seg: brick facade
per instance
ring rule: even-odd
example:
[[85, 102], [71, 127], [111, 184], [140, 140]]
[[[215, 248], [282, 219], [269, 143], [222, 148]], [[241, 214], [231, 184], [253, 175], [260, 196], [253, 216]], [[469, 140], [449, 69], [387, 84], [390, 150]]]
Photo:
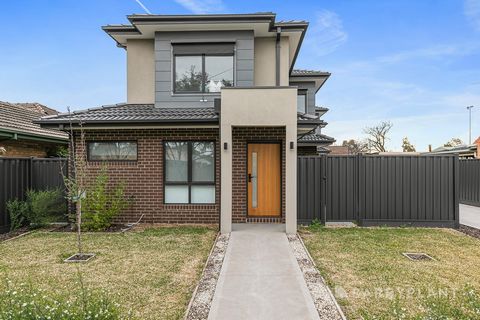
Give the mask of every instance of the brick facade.
[[6, 154], [0, 154], [0, 156], [11, 157], [37, 157], [42, 158], [46, 157], [50, 154], [55, 154], [56, 149], [61, 145], [57, 144], [47, 143], [38, 141], [10, 140], [0, 141], [0, 147], [5, 148]]
[[[123, 181], [126, 183], [126, 197], [133, 198], [133, 204], [117, 218], [117, 222], [135, 222], [144, 214], [142, 222], [151, 223], [208, 223], [215, 224], [219, 223], [220, 211], [220, 154], [219, 129], [135, 129], [113, 130], [85, 130], [85, 141], [137, 141], [137, 161], [133, 162], [111, 161], [87, 161], [87, 183], [92, 184], [103, 165], [107, 165], [111, 183], [119, 183]], [[216, 141], [215, 159], [216, 183], [216, 204], [164, 204], [163, 175], [163, 142], [176, 140], [207, 141]], [[281, 216], [278, 222], [285, 222], [285, 128], [275, 127], [257, 127], [253, 128], [240, 127], [233, 128], [232, 139], [233, 167], [232, 178], [233, 182], [232, 191], [232, 223], [247, 223], [247, 192], [246, 177], [247, 155], [247, 142], [281, 142], [282, 192]], [[75, 137], [79, 142], [79, 133]]]
[[281, 163], [282, 169], [282, 202], [281, 222], [285, 222], [285, 139], [286, 133], [284, 127], [234, 127], [232, 133], [232, 223], [240, 223], [247, 222], [247, 142], [251, 142], [260, 141], [264, 142], [268, 141], [277, 142], [281, 141], [281, 149], [282, 159]]
[[[117, 222], [135, 222], [144, 214], [142, 222], [151, 223], [204, 223], [215, 224], [219, 223], [220, 202], [220, 181], [219, 130], [215, 128], [200, 128], [196, 129], [135, 129], [113, 130], [85, 130], [85, 141], [119, 141], [132, 140], [137, 141], [138, 160], [134, 162], [109, 161], [105, 162], [97, 161], [87, 162], [87, 183], [92, 183], [104, 163], [107, 166], [112, 183], [126, 182], [126, 196], [133, 198], [133, 204], [117, 218]], [[163, 181], [163, 142], [176, 140], [207, 141], [215, 141], [216, 199], [216, 204], [164, 204]], [[79, 133], [75, 137], [79, 142]], [[79, 147], [77, 143], [77, 151]]]

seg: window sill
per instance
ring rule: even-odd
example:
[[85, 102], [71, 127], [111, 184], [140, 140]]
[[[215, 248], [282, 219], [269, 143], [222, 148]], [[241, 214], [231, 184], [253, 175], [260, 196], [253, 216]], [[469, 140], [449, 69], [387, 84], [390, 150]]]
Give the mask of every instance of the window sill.
[[190, 96], [220, 96], [221, 92], [211, 93], [178, 93], [172, 92], [171, 95], [173, 97]]

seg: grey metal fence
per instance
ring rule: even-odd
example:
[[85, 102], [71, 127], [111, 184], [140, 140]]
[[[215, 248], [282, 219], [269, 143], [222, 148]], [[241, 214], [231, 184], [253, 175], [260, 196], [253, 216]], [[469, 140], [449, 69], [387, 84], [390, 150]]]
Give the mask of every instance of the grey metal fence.
[[476, 206], [480, 206], [480, 159], [468, 159], [464, 160], [459, 160], [459, 172], [460, 176], [459, 193], [459, 198], [461, 203]]
[[8, 230], [9, 226], [8, 214], [6, 208], [6, 203], [12, 199], [25, 199], [26, 191], [30, 189], [41, 190], [57, 187], [64, 187], [62, 172], [66, 175], [66, 159], [60, 158], [4, 158], [0, 157], [0, 232]]
[[458, 226], [458, 176], [458, 157], [449, 155], [441, 156], [338, 156], [298, 157], [298, 223], [308, 223], [314, 219], [325, 221], [353, 221], [365, 226], [374, 225], [413, 225], [454, 227]]

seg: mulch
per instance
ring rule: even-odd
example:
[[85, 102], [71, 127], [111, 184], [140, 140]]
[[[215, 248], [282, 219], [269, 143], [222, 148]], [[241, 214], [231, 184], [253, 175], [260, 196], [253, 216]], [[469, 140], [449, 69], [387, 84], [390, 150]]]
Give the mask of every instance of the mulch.
[[460, 225], [459, 229], [457, 229], [461, 232], [476, 238], [480, 239], [480, 229], [479, 229], [464, 225]]
[[[123, 229], [127, 229], [128, 228], [126, 225], [122, 224], [112, 224], [110, 227], [105, 230], [100, 231], [103, 232], [111, 232], [113, 233], [124, 232]], [[76, 227], [69, 224], [58, 227], [52, 230], [52, 232], [76, 232]]]
[[0, 242], [8, 240], [21, 235], [30, 231], [31, 231], [30, 228], [26, 227], [23, 227], [16, 230], [1, 234], [0, 235]]

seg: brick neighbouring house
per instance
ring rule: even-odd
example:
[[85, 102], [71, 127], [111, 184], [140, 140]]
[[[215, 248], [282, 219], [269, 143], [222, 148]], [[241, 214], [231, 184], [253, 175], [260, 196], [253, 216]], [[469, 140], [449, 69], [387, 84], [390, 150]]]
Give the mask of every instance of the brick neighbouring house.
[[292, 69], [308, 26], [306, 21], [276, 21], [273, 13], [251, 14], [185, 15], [128, 15], [131, 25], [109, 25], [102, 28], [127, 52], [127, 103], [44, 117], [36, 122], [49, 129], [68, 130], [73, 125], [78, 148], [80, 127], [84, 130], [87, 144], [88, 178], [92, 182], [102, 164], [107, 164], [114, 181], [127, 181], [126, 194], [134, 198], [134, 204], [120, 216], [119, 220], [133, 222], [143, 215], [145, 222], [190, 223], [220, 223], [221, 232], [230, 232], [232, 223], [257, 222], [281, 222], [286, 224], [286, 232], [296, 233], [296, 176], [297, 154], [317, 154], [335, 140], [319, 132], [327, 124], [320, 118], [328, 109], [315, 106], [315, 95], [330, 75], [326, 72]]
[[68, 135], [60, 131], [42, 128], [39, 124], [32, 123], [33, 120], [37, 120], [39, 117], [47, 115], [56, 115], [57, 111], [37, 103], [9, 103], [0, 101], [0, 156], [9, 157], [42, 157], [56, 156], [59, 147], [66, 147], [68, 144]]

